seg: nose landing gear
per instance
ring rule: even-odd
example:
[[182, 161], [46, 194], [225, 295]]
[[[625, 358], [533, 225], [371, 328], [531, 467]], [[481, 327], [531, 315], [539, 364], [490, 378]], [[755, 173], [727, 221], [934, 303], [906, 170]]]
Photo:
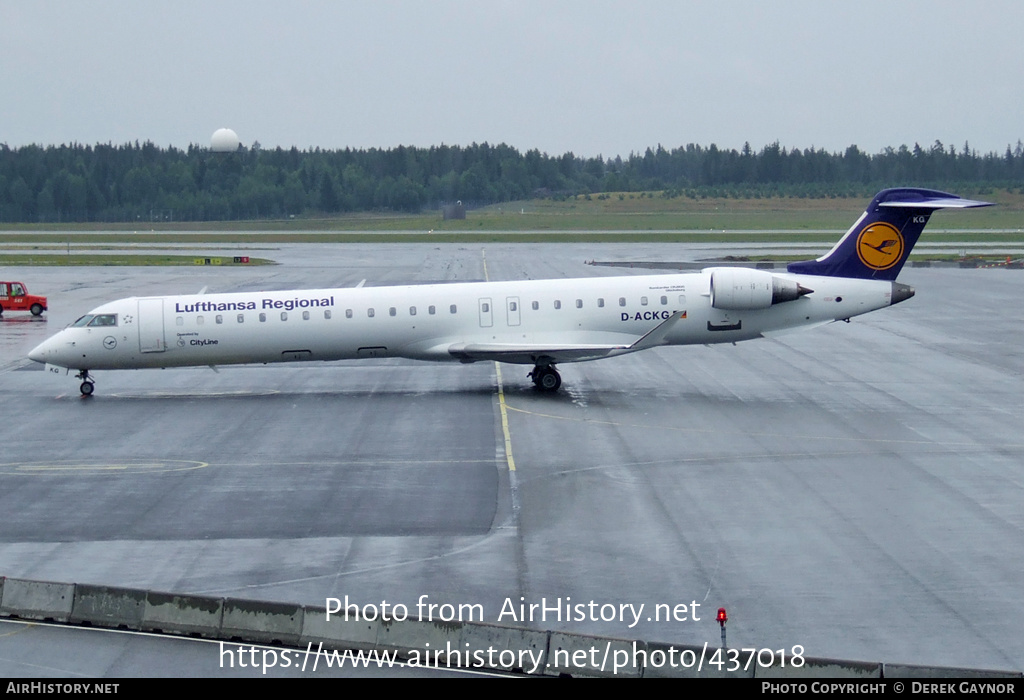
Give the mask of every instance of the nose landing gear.
[[81, 370], [76, 376], [76, 378], [82, 380], [80, 387], [81, 396], [92, 396], [94, 389], [94, 379], [89, 374], [89, 370]]

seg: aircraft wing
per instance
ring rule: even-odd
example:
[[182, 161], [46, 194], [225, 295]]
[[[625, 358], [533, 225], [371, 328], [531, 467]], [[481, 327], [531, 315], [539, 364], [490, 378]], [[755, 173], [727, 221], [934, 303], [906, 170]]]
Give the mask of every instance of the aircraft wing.
[[684, 310], [674, 314], [643, 336], [638, 337], [633, 343], [614, 344], [596, 343], [567, 343], [563, 342], [511, 344], [505, 343], [453, 343], [448, 349], [448, 353], [464, 362], [488, 360], [519, 364], [537, 364], [542, 360], [555, 364], [561, 362], [577, 362], [597, 359], [630, 353], [668, 343], [665, 337], [678, 320], [686, 315]]
[[449, 347], [448, 353], [464, 362], [490, 360], [518, 364], [535, 364], [543, 359], [553, 364], [560, 362], [575, 362], [598, 359], [621, 353], [629, 347], [628, 345], [544, 344], [459, 343]]

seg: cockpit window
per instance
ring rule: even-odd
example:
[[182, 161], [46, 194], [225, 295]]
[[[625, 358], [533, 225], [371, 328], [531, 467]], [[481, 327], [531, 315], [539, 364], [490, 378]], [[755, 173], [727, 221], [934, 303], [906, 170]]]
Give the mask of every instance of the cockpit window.
[[87, 324], [89, 327], [112, 326], [117, 326], [117, 314], [101, 314], [93, 317], [93, 319]]
[[95, 317], [92, 315], [86, 315], [81, 317], [72, 324], [72, 327], [83, 327], [89, 324], [89, 322]]

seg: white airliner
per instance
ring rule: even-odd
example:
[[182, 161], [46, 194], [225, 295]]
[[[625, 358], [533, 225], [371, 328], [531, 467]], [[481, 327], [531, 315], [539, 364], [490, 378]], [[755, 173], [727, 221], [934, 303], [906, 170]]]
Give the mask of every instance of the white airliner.
[[556, 391], [562, 382], [556, 364], [612, 357], [664, 345], [711, 344], [752, 339], [777, 331], [846, 319], [907, 300], [915, 290], [895, 280], [933, 210], [990, 205], [931, 190], [903, 188], [883, 190], [831, 251], [817, 260], [791, 263], [785, 273], [734, 267], [714, 267], [686, 274], [325, 289], [153, 297], [131, 297], [101, 305], [29, 352], [31, 360], [77, 371], [82, 395], [94, 393], [92, 370], [149, 368], [392, 357], [458, 362], [495, 361], [534, 366], [529, 376], [540, 390]]

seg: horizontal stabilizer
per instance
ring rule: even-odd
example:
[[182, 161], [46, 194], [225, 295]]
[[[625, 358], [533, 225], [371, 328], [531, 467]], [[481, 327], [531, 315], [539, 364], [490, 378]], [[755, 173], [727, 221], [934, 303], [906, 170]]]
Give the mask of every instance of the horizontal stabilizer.
[[957, 197], [951, 198], [943, 198], [927, 199], [919, 201], [905, 200], [882, 202], [878, 203], [880, 207], [891, 208], [920, 209], [928, 209], [932, 210], [949, 208], [954, 209], [960, 209], [992, 206], [992, 203], [982, 201], [965, 199]]

